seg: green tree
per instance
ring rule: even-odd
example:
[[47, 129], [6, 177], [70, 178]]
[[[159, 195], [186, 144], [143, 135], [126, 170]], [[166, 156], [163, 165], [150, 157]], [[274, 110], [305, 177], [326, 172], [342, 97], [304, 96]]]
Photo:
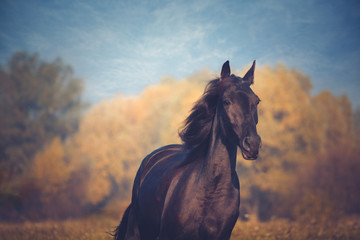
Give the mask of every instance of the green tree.
[[37, 151], [43, 148], [45, 144], [51, 141], [56, 136], [60, 136], [62, 140], [77, 129], [80, 114], [85, 105], [82, 100], [81, 96], [83, 89], [83, 83], [81, 79], [74, 77], [72, 68], [59, 59], [57, 59], [52, 62], [47, 62], [40, 60], [37, 54], [29, 54], [25, 52], [18, 52], [13, 54], [6, 67], [0, 66], [0, 177], [0, 182], [8, 180], [12, 177], [22, 173], [29, 164]]

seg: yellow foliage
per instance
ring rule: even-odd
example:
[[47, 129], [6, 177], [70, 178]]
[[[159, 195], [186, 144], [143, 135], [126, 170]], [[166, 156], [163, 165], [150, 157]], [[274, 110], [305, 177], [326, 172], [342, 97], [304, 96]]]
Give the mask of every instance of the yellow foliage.
[[[94, 206], [102, 204], [115, 194], [121, 202], [130, 198], [131, 188], [136, 172], [143, 158], [152, 151], [167, 144], [181, 143], [178, 133], [193, 104], [202, 94], [207, 82], [217, 76], [205, 70], [185, 79], [177, 80], [168, 77], [163, 79], [159, 84], [147, 87], [139, 96], [126, 97], [120, 94], [111, 99], [100, 102], [89, 110], [80, 123], [78, 132], [64, 144], [57, 138], [45, 149], [36, 156], [31, 172], [45, 191], [53, 194], [60, 191], [69, 181], [74, 195], [84, 205], [89, 203]], [[355, 137], [353, 129], [353, 119], [350, 102], [344, 97], [334, 97], [329, 91], [324, 91], [316, 96], [311, 96], [311, 81], [300, 72], [287, 68], [281, 64], [273, 68], [266, 66], [256, 69], [253, 90], [260, 98], [258, 131], [263, 143], [259, 159], [255, 162], [243, 160], [239, 150], [238, 159], [238, 169], [241, 185], [241, 198], [251, 206], [263, 203], [271, 203], [269, 209], [262, 207], [262, 211], [276, 211], [297, 217], [301, 215], [303, 210], [311, 205], [313, 213], [317, 214], [324, 209], [328, 210], [335, 205], [333, 201], [320, 201], [327, 193], [314, 195], [314, 189], [308, 189], [312, 182], [305, 185], [298, 184], [309, 174], [312, 164], [319, 155], [338, 145], [351, 146], [354, 150]], [[113, 197], [109, 204], [117, 204]], [[322, 160], [326, 167], [328, 163], [326, 158]], [[355, 164], [350, 161], [344, 161], [344, 164]], [[326, 179], [332, 176], [323, 172]], [[303, 192], [311, 194], [299, 197]], [[270, 198], [261, 201], [256, 198]], [[323, 208], [319, 207], [322, 203], [327, 205]], [[304, 186], [296, 190], [294, 186]], [[343, 182], [349, 181], [345, 176]], [[110, 205], [105, 207], [112, 209]]]
[[35, 158], [30, 170], [32, 178], [33, 178], [38, 186], [42, 189], [43, 193], [48, 194], [54, 195], [61, 190], [65, 188], [66, 184], [70, 177], [71, 170], [69, 166], [65, 161], [64, 157], [65, 155], [63, 146], [60, 139], [58, 137], [53, 140], [49, 146], [35, 156]]
[[[127, 186], [120, 189], [126, 197], [130, 197], [131, 184], [142, 159], [153, 150], [164, 145], [175, 143], [180, 143], [178, 133], [194, 102], [201, 96], [207, 82], [217, 76], [205, 70], [180, 81], [168, 77], [163, 79], [159, 84], [147, 87], [139, 97], [127, 97], [120, 95], [93, 106], [80, 123], [80, 130], [67, 144], [70, 158], [74, 165], [88, 166], [90, 176], [88, 181], [85, 199], [94, 204], [98, 203], [111, 194], [114, 182], [120, 187], [127, 181]], [[314, 97], [310, 95], [311, 87], [310, 79], [298, 71], [288, 68], [280, 64], [273, 68], [266, 66], [256, 69], [254, 91], [262, 100], [259, 106], [259, 119], [258, 130], [263, 142], [259, 160], [254, 164], [243, 160], [239, 152], [238, 163], [241, 172], [240, 176], [243, 198], [251, 198], [251, 186], [258, 186], [265, 191], [272, 191], [285, 196], [291, 192], [297, 177], [296, 173], [301, 165], [314, 161], [315, 153], [325, 151], [328, 147], [347, 139], [351, 134], [352, 117], [350, 104], [345, 97], [337, 98], [326, 91]]]
[[[168, 77], [158, 85], [147, 87], [139, 97], [126, 97], [119, 95], [112, 99], [101, 102], [92, 108], [82, 120], [79, 132], [68, 142], [70, 158], [90, 167], [90, 177], [88, 182], [86, 199], [93, 204], [98, 203], [111, 193], [112, 185], [111, 181], [115, 181], [120, 186], [125, 178], [131, 183], [142, 159], [153, 150], [164, 145], [174, 143], [180, 143], [178, 136], [178, 130], [181, 126], [192, 105], [203, 92], [205, 84], [204, 78], [208, 80], [212, 77], [208, 71], [203, 71], [200, 79], [177, 81]], [[126, 191], [130, 191], [130, 185]]]

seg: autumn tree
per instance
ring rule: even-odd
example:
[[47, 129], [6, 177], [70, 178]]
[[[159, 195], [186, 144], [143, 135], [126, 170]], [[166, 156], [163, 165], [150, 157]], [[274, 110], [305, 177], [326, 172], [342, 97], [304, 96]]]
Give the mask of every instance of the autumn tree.
[[[337, 97], [327, 90], [313, 96], [311, 92], [312, 85], [309, 78], [298, 71], [280, 64], [274, 67], [265, 66], [257, 70], [253, 89], [262, 100], [259, 106], [259, 119], [258, 130], [263, 142], [258, 161], [244, 161], [239, 150], [237, 166], [241, 187], [241, 206], [250, 213], [257, 214], [260, 220], [267, 220], [273, 216], [295, 218], [304, 214], [302, 210], [310, 203], [315, 205], [307, 208], [311, 214], [317, 214], [325, 209], [318, 209], [316, 204], [321, 203], [322, 196], [330, 196], [334, 191], [317, 194], [319, 188], [336, 189], [338, 198], [333, 198], [326, 205], [326, 210], [335, 205], [343, 209], [345, 199], [356, 186], [351, 182], [358, 172], [358, 162], [353, 158], [357, 154], [344, 154], [338, 165], [331, 166], [339, 157], [332, 158], [331, 150], [337, 145], [354, 147], [354, 130], [353, 125], [358, 126], [358, 120], [354, 123], [351, 104], [345, 96]], [[84, 191], [84, 204], [100, 205], [110, 198], [110, 201], [105, 204], [113, 212], [120, 209], [117, 204], [123, 200], [128, 201], [131, 195], [131, 186], [136, 172], [142, 159], [153, 150], [166, 144], [181, 143], [177, 133], [193, 104], [201, 96], [207, 82], [217, 76], [208, 71], [204, 71], [182, 80], [176, 80], [169, 77], [163, 79], [159, 84], [147, 87], [138, 97], [127, 97], [120, 95], [93, 106], [83, 118], [78, 133], [68, 141], [68, 158], [87, 170], [88, 178], [83, 181], [84, 185], [78, 188]], [[340, 169], [339, 181], [332, 180], [332, 174], [336, 174], [336, 169]], [[351, 194], [352, 203], [358, 199], [358, 195]], [[348, 186], [344, 193], [340, 194], [342, 186]], [[323, 177], [320, 182], [316, 177], [317, 173]], [[334, 150], [334, 156], [339, 156], [340, 152]], [[351, 169], [355, 169], [354, 174], [347, 173]], [[349, 205], [348, 212], [355, 208]], [[242, 76], [244, 74], [240, 72], [235, 74]]]
[[211, 75], [208, 71], [193, 76], [183, 81], [177, 81], [169, 77], [163, 79], [160, 84], [145, 89], [139, 97], [127, 97], [119, 95], [112, 99], [106, 100], [92, 107], [86, 114], [81, 122], [79, 130], [69, 142], [69, 157], [82, 166], [87, 166], [89, 171], [89, 178], [87, 184], [79, 188], [85, 189], [84, 200], [93, 205], [99, 205], [112, 195], [118, 196], [114, 200], [115, 204], [121, 200], [129, 200], [133, 179], [142, 159], [154, 149], [170, 143], [180, 143], [178, 136], [178, 130], [195, 100], [202, 94], [206, 80], [211, 79]]
[[[201, 96], [208, 81], [217, 76], [205, 70], [182, 80], [166, 77], [159, 84], [147, 87], [139, 96], [126, 97], [120, 94], [111, 99], [105, 100], [91, 107], [80, 121], [77, 132], [64, 141], [64, 137], [77, 128], [76, 120], [66, 128], [59, 123], [72, 123], [67, 116], [79, 116], [64, 114], [58, 110], [51, 122], [38, 120], [42, 115], [53, 111], [54, 107], [53, 99], [38, 112], [32, 108], [20, 113], [20, 104], [3, 104], [4, 93], [12, 91], [0, 91], [1, 107], [13, 115], [0, 120], [2, 124], [8, 122], [7, 128], [0, 126], [1, 130], [9, 137], [13, 136], [15, 142], [9, 142], [2, 154], [13, 153], [13, 159], [23, 159], [28, 172], [20, 187], [22, 207], [26, 208], [29, 218], [55, 218], [80, 215], [101, 209], [113, 215], [121, 215], [123, 208], [130, 199], [133, 180], [142, 159], [153, 150], [166, 144], [181, 143], [178, 133], [194, 102]], [[262, 147], [257, 161], [244, 161], [239, 150], [237, 161], [237, 170], [239, 174], [241, 189], [241, 207], [250, 214], [257, 215], [260, 220], [267, 220], [273, 217], [286, 217], [294, 219], [308, 219], [316, 216], [326, 220], [331, 215], [358, 213], [360, 164], [359, 159], [360, 112], [359, 108], [353, 113], [351, 103], [346, 96], [335, 97], [330, 91], [325, 90], [315, 95], [311, 94], [312, 85], [309, 78], [298, 71], [280, 64], [274, 67], [265, 66], [256, 70], [255, 84], [251, 87], [262, 100], [259, 106], [259, 118], [258, 131], [262, 139]], [[25, 151], [35, 135], [49, 144], [35, 145], [44, 147], [33, 151], [31, 160]], [[24, 94], [11, 93], [18, 98], [40, 94], [61, 95], [60, 90], [52, 92], [49, 90], [36, 92], [34, 86], [31, 92]], [[1, 79], [10, 78], [10, 71], [0, 70]], [[24, 101], [28, 103], [35, 98], [36, 102], [40, 102], [40, 97], [27, 97]], [[11, 192], [11, 187], [3, 188], [0, 183], [0, 193]], [[1, 158], [1, 169], [8, 163], [7, 158]], [[7, 81], [8, 89], [15, 88], [15, 82]], [[81, 98], [74, 98], [80, 100], [74, 103], [75, 108], [81, 108]], [[43, 65], [49, 69], [59, 61]], [[68, 83], [57, 89], [68, 89], [69, 81], [64, 81]], [[36, 56], [26, 56], [28, 61], [32, 62]], [[0, 217], [4, 216], [1, 208], [1, 193], [0, 196]], [[16, 158], [23, 153], [26, 158]], [[18, 165], [21, 161], [15, 161], [13, 167]], [[43, 125], [56, 122], [60, 122], [54, 125]], [[243, 73], [234, 71], [238, 75], [243, 76]], [[2, 147], [6, 138], [2, 138]], [[23, 116], [26, 121], [21, 122]], [[24, 66], [20, 69], [30, 68]]]
[[72, 68], [59, 59], [51, 62], [46, 62], [39, 59], [38, 55], [34, 54], [31, 55], [25, 52], [16, 52], [11, 58], [5, 67], [0, 66], [0, 111], [1, 115], [0, 120], [0, 181], [5, 181], [15, 175], [23, 173], [25, 169], [37, 151], [41, 149], [44, 145], [56, 136], [58, 136], [62, 139], [76, 131], [81, 111], [85, 107], [81, 97], [83, 89], [83, 84], [81, 79], [74, 77]]
[[356, 143], [359, 147], [360, 145], [360, 105], [358, 105], [354, 113], [354, 124], [356, 139]]

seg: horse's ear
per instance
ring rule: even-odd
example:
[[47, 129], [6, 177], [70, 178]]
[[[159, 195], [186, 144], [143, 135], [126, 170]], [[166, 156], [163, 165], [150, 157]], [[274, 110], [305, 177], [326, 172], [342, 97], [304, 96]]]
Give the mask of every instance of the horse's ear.
[[250, 85], [254, 83], [254, 73], [256, 62], [254, 59], [252, 66], [248, 71], [243, 78], [243, 81], [249, 84]]
[[226, 61], [223, 65], [222, 67], [220, 81], [221, 81], [226, 78], [230, 76], [230, 72], [231, 72], [230, 70], [229, 61]]

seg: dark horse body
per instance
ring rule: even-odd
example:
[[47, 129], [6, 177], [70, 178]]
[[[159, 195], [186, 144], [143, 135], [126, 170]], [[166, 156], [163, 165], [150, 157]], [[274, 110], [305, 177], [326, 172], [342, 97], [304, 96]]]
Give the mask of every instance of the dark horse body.
[[245, 159], [256, 159], [261, 142], [256, 130], [257, 118], [257, 105], [260, 100], [253, 92], [250, 87], [253, 82], [255, 62], [243, 79], [231, 74], [228, 60], [222, 67], [220, 79], [215, 79], [209, 83], [204, 94], [193, 108], [180, 135], [184, 145], [169, 145], [156, 150], [147, 156], [143, 161], [138, 171], [133, 185], [132, 202], [125, 212], [122, 220], [115, 233], [115, 239], [229, 239], [239, 214], [240, 195], [239, 190], [239, 181], [235, 170], [237, 150], [239, 146]]

